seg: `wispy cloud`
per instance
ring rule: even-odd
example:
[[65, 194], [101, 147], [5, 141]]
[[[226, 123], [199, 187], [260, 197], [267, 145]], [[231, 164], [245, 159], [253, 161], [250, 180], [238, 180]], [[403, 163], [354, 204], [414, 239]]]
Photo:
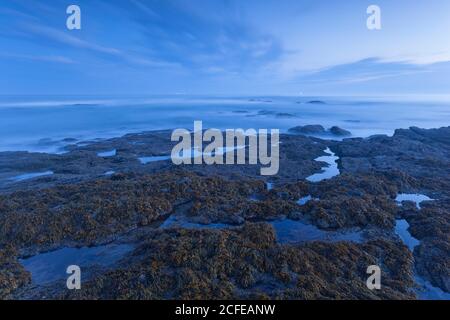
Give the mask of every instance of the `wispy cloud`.
[[402, 62], [410, 64], [422, 65], [426, 65], [438, 63], [443, 62], [450, 62], [450, 51], [443, 51], [443, 52], [415, 55], [409, 55], [397, 56], [385, 58], [380, 58], [380, 62]]
[[48, 56], [30, 55], [20, 54], [16, 54], [0, 53], [0, 57], [11, 59], [12, 59], [35, 61], [49, 62], [53, 63], [72, 64], [76, 62], [72, 59], [67, 57], [55, 55]]
[[[125, 50], [103, 45], [97, 43], [82, 39], [76, 36], [68, 34], [68, 32], [63, 30], [37, 24], [26, 23], [21, 25], [21, 30], [29, 35], [48, 40], [71, 47], [75, 49], [91, 52], [96, 60], [103, 55], [122, 60], [129, 64], [143, 67], [160, 68], [181, 68], [180, 64], [169, 62], [138, 54], [128, 52]], [[41, 61], [57, 61], [58, 57], [56, 55], [55, 57], [46, 59], [41, 59]], [[59, 57], [60, 63], [63, 62], [73, 61], [72, 59]]]
[[127, 12], [136, 24], [144, 39], [142, 45], [151, 50], [158, 59], [176, 63], [192, 70], [215, 70], [218, 75], [222, 69], [224, 73], [237, 72], [243, 73], [253, 71], [271, 62], [281, 55], [282, 49], [281, 43], [272, 35], [262, 33], [257, 31], [237, 16], [231, 13], [235, 11], [230, 3], [223, 2], [217, 3], [217, 7], [223, 6], [230, 9], [226, 11], [208, 12], [202, 14], [180, 1], [148, 2], [133, 0], [132, 2], [137, 10], [131, 10]]
[[332, 66], [307, 73], [307, 74], [297, 77], [303, 81], [308, 81], [312, 83], [348, 83], [365, 82], [389, 78], [409, 75], [419, 73], [427, 72], [426, 67], [404, 62], [390, 62], [377, 58], [369, 58], [365, 59], [349, 63]]
[[[450, 48], [445, 32], [433, 32], [437, 30], [448, 30], [449, 21], [443, 18], [450, 5], [446, 0], [434, 0], [428, 11], [424, 12], [425, 5], [410, 6], [411, 15], [403, 14], [403, 6], [392, 1], [380, 0], [384, 14], [382, 31], [370, 32], [365, 28], [366, 8], [359, 0], [349, 0], [344, 4], [327, 1], [295, 0], [278, 1], [236, 0], [193, 1], [173, 0], [76, 0], [82, 11], [82, 30], [70, 31], [65, 28], [67, 0], [10, 0], [0, 7], [0, 65], [10, 87], [22, 92], [24, 81], [32, 88], [37, 87], [33, 81], [48, 65], [49, 73], [45, 78], [51, 90], [97, 90], [100, 85], [105, 92], [127, 91], [200, 92], [272, 92], [294, 93], [312, 88], [318, 93], [334, 86], [338, 88], [384, 90], [387, 86], [409, 91], [408, 85], [418, 90], [449, 91], [446, 82], [450, 73]], [[39, 62], [26, 69], [21, 67], [25, 60]], [[421, 16], [412, 26], [409, 19]], [[67, 81], [61, 82], [63, 76]]]
[[75, 36], [70, 35], [66, 32], [58, 29], [36, 24], [24, 24], [22, 28], [29, 33], [37, 36], [45, 38], [64, 44], [77, 48], [90, 50], [95, 51], [101, 53], [113, 55], [120, 55], [121, 51], [115, 48], [104, 46], [98, 44], [83, 40]]

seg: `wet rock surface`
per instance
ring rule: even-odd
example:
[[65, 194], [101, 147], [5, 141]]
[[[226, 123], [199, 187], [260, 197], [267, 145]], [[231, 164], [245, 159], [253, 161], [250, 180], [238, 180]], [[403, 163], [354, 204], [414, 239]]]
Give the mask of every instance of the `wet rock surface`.
[[[59, 155], [19, 152], [0, 152], [0, 298], [57, 298], [80, 299], [88, 298], [185, 299], [229, 298], [350, 299], [415, 299], [413, 270], [444, 291], [449, 292], [450, 235], [450, 128], [426, 129], [397, 130], [393, 137], [379, 136], [331, 141], [299, 135], [281, 135], [279, 174], [273, 177], [260, 176], [259, 165], [173, 165], [169, 159], [141, 164], [139, 157], [169, 156], [174, 143], [170, 141], [170, 131], [145, 132], [108, 140], [75, 144]], [[93, 270], [80, 291], [68, 291], [63, 280], [41, 286], [32, 283], [30, 274], [19, 264], [19, 259], [67, 247], [97, 246], [110, 243], [131, 245], [136, 248], [108, 270]], [[289, 219], [313, 225], [321, 230], [337, 233], [350, 228], [364, 235], [360, 244], [349, 241], [328, 242], [318, 240], [304, 243], [279, 243], [270, 221]], [[326, 155], [325, 148], [330, 148], [338, 157], [340, 174], [330, 179], [312, 183], [305, 179], [318, 171], [327, 164], [313, 159]], [[407, 219], [411, 234], [421, 242], [412, 254], [393, 231], [397, 218]], [[369, 290], [366, 286], [366, 267], [377, 263], [383, 270], [382, 290]], [[406, 201], [400, 206], [395, 200], [398, 193], [422, 193], [436, 200], [422, 202], [419, 210], [415, 203]], [[160, 228], [166, 219], [174, 216], [205, 228]], [[29, 173], [51, 171], [53, 175], [36, 177], [21, 181], [11, 181], [12, 177]], [[312, 199], [299, 205], [298, 200], [309, 195]], [[213, 227], [208, 224], [227, 224], [228, 228]], [[116, 150], [104, 158], [97, 154]]]

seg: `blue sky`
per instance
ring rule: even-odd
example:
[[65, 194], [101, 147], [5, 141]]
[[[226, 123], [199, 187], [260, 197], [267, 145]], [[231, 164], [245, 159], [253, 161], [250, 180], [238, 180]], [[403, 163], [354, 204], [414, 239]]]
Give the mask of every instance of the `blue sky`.
[[[450, 94], [450, 0], [348, 0], [344, 1], [326, 0], [157, 0], [4, 0], [0, 9], [0, 94], [165, 94], [290, 95], [355, 95]], [[82, 14], [82, 30], [68, 30], [66, 26], [66, 7], [71, 4], [79, 4]], [[381, 7], [382, 30], [371, 31], [366, 28], [366, 9], [371, 3]]]

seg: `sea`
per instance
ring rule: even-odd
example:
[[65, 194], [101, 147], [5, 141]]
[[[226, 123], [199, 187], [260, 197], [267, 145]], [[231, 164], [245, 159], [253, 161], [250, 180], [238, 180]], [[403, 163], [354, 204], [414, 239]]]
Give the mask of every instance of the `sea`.
[[53, 153], [63, 153], [65, 145], [121, 136], [126, 134], [154, 130], [184, 128], [192, 131], [194, 121], [199, 120], [203, 121], [203, 128], [234, 129], [278, 129], [282, 132], [287, 132], [289, 128], [304, 125], [319, 124], [325, 127], [338, 126], [351, 132], [353, 137], [366, 137], [377, 134], [392, 135], [396, 129], [414, 126], [425, 128], [436, 128], [450, 125], [450, 99], [425, 99], [390, 97], [382, 98], [378, 97], [282, 96], [189, 96], [185, 95], [145, 96], [78, 96], [47, 95], [0, 96], [0, 151], [23, 151]]

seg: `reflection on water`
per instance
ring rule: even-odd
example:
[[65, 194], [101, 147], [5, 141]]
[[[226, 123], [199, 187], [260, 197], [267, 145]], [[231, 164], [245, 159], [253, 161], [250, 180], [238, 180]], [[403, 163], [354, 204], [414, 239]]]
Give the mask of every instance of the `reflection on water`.
[[322, 172], [314, 174], [305, 179], [311, 182], [319, 182], [323, 180], [330, 179], [340, 174], [337, 163], [337, 160], [339, 160], [339, 157], [335, 156], [335, 155], [329, 148], [325, 148], [324, 152], [330, 155], [326, 156], [322, 156], [315, 159], [315, 161], [326, 162], [327, 166], [321, 168]]
[[[417, 274], [414, 275], [416, 283], [419, 287], [416, 292], [420, 299], [429, 300], [450, 300], [450, 293], [446, 293], [441, 289], [432, 285], [431, 283]], [[407, 221], [403, 219], [397, 219], [395, 227], [395, 232], [408, 247], [412, 251], [414, 251], [414, 248], [420, 244], [420, 241], [412, 236], [408, 230], [409, 229], [409, 225]]]
[[161, 161], [165, 161], [171, 159], [171, 157], [169, 156], [153, 156], [149, 157], [140, 157], [138, 158], [141, 163], [141, 164], [145, 164], [153, 162]]
[[113, 149], [113, 150], [102, 152], [97, 153], [98, 156], [101, 157], [111, 157], [116, 155], [116, 149]]
[[316, 226], [299, 221], [287, 219], [279, 220], [271, 222], [276, 231], [277, 239], [280, 243], [299, 243], [309, 241], [320, 241], [335, 242], [340, 241], [363, 242], [363, 237], [361, 231], [348, 230], [344, 231], [325, 231], [317, 228]]
[[10, 180], [14, 182], [18, 182], [35, 178], [40, 177], [52, 175], [55, 173], [52, 171], [47, 171], [43, 172], [29, 173], [16, 176], [9, 179]]
[[161, 225], [160, 228], [164, 229], [173, 228], [199, 229], [222, 229], [234, 227], [232, 225], [220, 223], [203, 224], [197, 223], [188, 222], [186, 218], [187, 217], [182, 216], [172, 215], [164, 221]]
[[408, 232], [409, 226], [408, 222], [404, 219], [398, 219], [400, 220], [396, 220], [395, 231], [397, 234], [408, 247], [412, 252], [416, 246], [420, 244], [420, 241], [415, 238]]
[[415, 202], [417, 209], [421, 210], [420, 204], [421, 202], [426, 201], [430, 201], [434, 200], [425, 195], [421, 194], [405, 194], [401, 193], [403, 194], [398, 194], [395, 200], [400, 206], [403, 201], [410, 201]]
[[67, 277], [66, 271], [68, 266], [72, 265], [76, 265], [80, 267], [83, 275], [83, 267], [96, 266], [108, 267], [112, 265], [122, 258], [125, 254], [131, 251], [133, 247], [129, 245], [118, 245], [110, 244], [102, 246], [77, 248], [64, 248], [49, 252], [40, 254], [24, 259], [20, 260], [25, 269], [31, 273], [33, 283], [39, 285], [49, 283]]
[[315, 200], [317, 201], [321, 199], [317, 198], [312, 198], [311, 194], [306, 196], [301, 198], [297, 201], [297, 204], [302, 205], [304, 205], [308, 203], [310, 201]]
[[[188, 152], [181, 151], [180, 154], [174, 156], [174, 158], [179, 159], [199, 158], [200, 157], [206, 156], [208, 157], [213, 156], [226, 155], [224, 154], [237, 150], [242, 149], [246, 146], [235, 146], [233, 147], [220, 147], [214, 150], [214, 152], [203, 152], [195, 148], [190, 149]], [[170, 159], [173, 157], [170, 155], [165, 155], [161, 156], [138, 157], [139, 160], [142, 164], [146, 164], [152, 162], [161, 161], [165, 161]]]

